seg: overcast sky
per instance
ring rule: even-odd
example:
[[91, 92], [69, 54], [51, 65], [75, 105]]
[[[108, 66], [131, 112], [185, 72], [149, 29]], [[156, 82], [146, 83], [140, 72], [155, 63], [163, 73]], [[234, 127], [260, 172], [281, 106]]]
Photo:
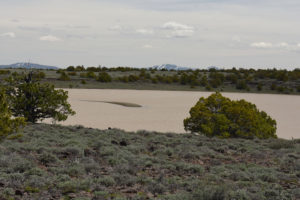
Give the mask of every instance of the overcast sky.
[[193, 67], [217, 66], [226, 68], [237, 67], [267, 68], [274, 67], [292, 69], [300, 66], [300, 0], [156, 0], [0, 0], [0, 64], [8, 64], [30, 60], [30, 62], [65, 67], [72, 65], [99, 66], [121, 66], [144, 67], [167, 63]]

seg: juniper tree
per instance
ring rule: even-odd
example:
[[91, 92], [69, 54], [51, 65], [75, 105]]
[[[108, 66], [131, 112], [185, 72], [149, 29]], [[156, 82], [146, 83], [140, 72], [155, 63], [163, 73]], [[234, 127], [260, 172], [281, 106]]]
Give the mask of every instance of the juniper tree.
[[254, 103], [253, 104], [244, 100], [234, 101], [222, 96], [219, 92], [213, 94], [207, 98], [200, 98], [196, 105], [190, 109], [190, 116], [184, 120], [184, 124], [185, 130], [203, 134], [210, 137], [216, 136], [224, 138], [234, 137], [249, 138], [257, 137], [258, 138], [276, 138], [276, 121], [269, 116], [263, 111], [259, 111]]
[[1, 88], [0, 93], [0, 141], [6, 137], [10, 134], [18, 130], [20, 127], [25, 125], [25, 121], [24, 118], [19, 118], [21, 117], [16, 118], [12, 118], [12, 114], [9, 108], [9, 105], [7, 101], [7, 98], [3, 90]]
[[6, 92], [8, 97], [10, 109], [15, 117], [24, 117], [26, 121], [30, 122], [35, 123], [40, 120], [41, 121], [47, 118], [51, 118], [57, 121], [63, 121], [67, 119], [69, 115], [73, 115], [76, 113], [71, 109], [71, 105], [67, 102], [68, 96], [68, 92], [61, 89], [55, 89], [54, 86], [48, 83], [41, 83], [39, 79], [35, 76], [33, 72], [29, 72], [31, 73], [20, 75], [10, 76], [7, 80], [7, 87]]

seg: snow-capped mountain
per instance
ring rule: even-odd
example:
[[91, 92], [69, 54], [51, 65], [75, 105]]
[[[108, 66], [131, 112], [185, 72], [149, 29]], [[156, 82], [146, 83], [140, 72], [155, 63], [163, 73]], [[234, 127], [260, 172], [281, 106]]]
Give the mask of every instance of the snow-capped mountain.
[[179, 71], [184, 70], [191, 70], [192, 68], [178, 66], [173, 64], [164, 64], [160, 65], [156, 65], [152, 67], [151, 68], [159, 70], [165, 69], [166, 70], [175, 70]]
[[220, 68], [216, 66], [210, 66], [206, 68], [209, 70], [211, 69], [220, 70]]
[[38, 64], [30, 63], [20, 62], [22, 63], [17, 63], [9, 65], [0, 65], [0, 68], [19, 68], [34, 69], [52, 69], [56, 70], [60, 68], [53, 66], [42, 65]]

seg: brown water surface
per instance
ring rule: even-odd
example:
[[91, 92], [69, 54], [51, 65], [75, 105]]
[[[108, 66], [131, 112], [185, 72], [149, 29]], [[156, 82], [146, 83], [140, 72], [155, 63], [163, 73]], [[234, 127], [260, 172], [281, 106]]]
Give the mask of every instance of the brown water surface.
[[[183, 121], [189, 114], [189, 110], [197, 102], [200, 97], [208, 97], [212, 92], [169, 91], [130, 90], [91, 89], [69, 89], [69, 101], [77, 114], [71, 117], [62, 124], [69, 125], [82, 125], [93, 128], [106, 129], [109, 127], [123, 129], [129, 131], [146, 130], [164, 132], [184, 133]], [[257, 105], [258, 108], [265, 111], [277, 121], [277, 136], [288, 139], [295, 138], [300, 138], [300, 96], [287, 95], [232, 93], [223, 93], [224, 96], [234, 99], [244, 99]], [[127, 107], [128, 102], [131, 105], [139, 105], [143, 107]], [[117, 102], [120, 104], [112, 104], [106, 102]]]

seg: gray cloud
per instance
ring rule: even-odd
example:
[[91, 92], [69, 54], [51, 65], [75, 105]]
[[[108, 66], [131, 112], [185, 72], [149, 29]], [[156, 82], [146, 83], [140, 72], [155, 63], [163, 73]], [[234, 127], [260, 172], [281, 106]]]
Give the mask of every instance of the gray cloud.
[[298, 44], [291, 44], [284, 42], [277, 43], [263, 42], [253, 42], [255, 43], [251, 43], [250, 46], [255, 48], [264, 49], [277, 49], [291, 51], [296, 51], [300, 50], [300, 45]]
[[15, 38], [16, 36], [17, 35], [13, 32], [8, 32], [0, 34], [0, 37], [4, 37]]
[[154, 48], [153, 47], [153, 46], [149, 44], [145, 44], [143, 47], [143, 48], [148, 49]]
[[20, 22], [20, 20], [16, 19], [12, 19], [9, 21], [16, 23]]
[[273, 46], [273, 44], [268, 42], [255, 42], [249, 45], [252, 47], [259, 48], [272, 48]]
[[91, 27], [92, 26], [82, 25], [66, 25], [65, 27], [69, 29], [90, 29]]
[[51, 31], [51, 28], [43, 26], [39, 26], [39, 25], [37, 26], [18, 26], [18, 29], [25, 31], [29, 31], [42, 33], [46, 33]]
[[266, 7], [273, 8], [275, 7], [293, 9], [300, 7], [300, 2], [296, 0], [285, 0], [284, 2], [281, 0], [254, 0], [250, 1], [246, 0], [162, 0], [142, 0], [144, 1], [138, 0], [109, 0], [109, 2], [120, 4], [128, 5], [142, 9], [153, 10], [179, 11], [206, 9], [216, 6], [223, 6], [234, 5], [252, 7]]
[[120, 32], [124, 30], [124, 27], [120, 26], [122, 25], [117, 24], [115, 25], [113, 25], [109, 27], [110, 32], [111, 31], [115, 31]]
[[42, 41], [46, 41], [53, 42], [61, 41], [63, 40], [57, 37], [52, 35], [44, 35], [46, 36], [42, 36], [38, 39]]
[[136, 32], [143, 35], [150, 35], [154, 34], [154, 31], [151, 29], [137, 29]]
[[193, 35], [194, 33], [194, 27], [183, 24], [177, 22], [171, 21], [172, 22], [168, 22], [164, 24], [163, 24], [162, 28], [168, 30], [170, 30], [171, 31], [167, 33], [167, 37], [171, 38], [174, 37], [189, 37]]

